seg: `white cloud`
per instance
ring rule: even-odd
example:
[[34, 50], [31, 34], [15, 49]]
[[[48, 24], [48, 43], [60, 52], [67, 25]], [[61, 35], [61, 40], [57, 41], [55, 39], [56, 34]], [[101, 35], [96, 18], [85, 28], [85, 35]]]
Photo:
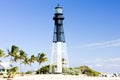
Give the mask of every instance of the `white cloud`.
[[110, 64], [109, 67], [114, 68], [112, 67], [116, 68], [120, 68], [120, 64]]
[[104, 65], [98, 64], [94, 65], [97, 67], [102, 67]]
[[107, 59], [103, 61], [105, 62], [120, 62], [120, 58], [113, 58], [111, 59]]
[[86, 65], [87, 65], [91, 67], [98, 68], [103, 68], [101, 69], [109, 68], [113, 69], [118, 68], [120, 68], [120, 58], [116, 58], [106, 59], [102, 59], [98, 58], [92, 61], [88, 60], [90, 61], [85, 61], [81, 64]]
[[88, 47], [93, 48], [96, 47], [94, 48], [98, 47], [96, 48], [106, 47], [116, 47], [120, 46], [120, 39], [118, 39], [116, 40], [108, 41], [104, 42], [94, 43], [82, 45], [81, 47], [87, 47], [90, 48]]

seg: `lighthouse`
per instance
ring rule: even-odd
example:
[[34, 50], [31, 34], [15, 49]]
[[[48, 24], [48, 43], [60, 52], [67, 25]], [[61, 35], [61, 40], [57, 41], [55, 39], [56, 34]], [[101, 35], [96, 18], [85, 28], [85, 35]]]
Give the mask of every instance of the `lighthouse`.
[[53, 35], [52, 50], [51, 61], [51, 65], [53, 65], [50, 70], [50, 72], [57, 74], [62, 74], [62, 70], [64, 63], [63, 65], [64, 61], [66, 65], [67, 63], [68, 65], [68, 61], [66, 47], [66, 43], [64, 33], [63, 24], [64, 16], [63, 18], [62, 6], [61, 8], [58, 4], [56, 8], [55, 6], [55, 13], [53, 18], [54, 22], [54, 31]]

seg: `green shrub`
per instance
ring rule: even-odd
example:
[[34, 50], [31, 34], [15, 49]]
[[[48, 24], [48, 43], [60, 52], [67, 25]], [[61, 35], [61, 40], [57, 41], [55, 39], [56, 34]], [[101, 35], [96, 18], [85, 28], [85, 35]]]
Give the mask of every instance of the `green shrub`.
[[32, 74], [32, 71], [28, 71], [24, 74]]
[[88, 76], [99, 76], [100, 72], [98, 72], [94, 70], [93, 70], [87, 66], [80, 66], [79, 68], [81, 72], [81, 74], [86, 74]]
[[[98, 72], [94, 70], [93, 70], [87, 66], [79, 66], [81, 67], [71, 68], [67, 68], [63, 67], [62, 70], [63, 74], [66, 75], [76, 75], [83, 74], [89, 76], [99, 76], [100, 72]], [[47, 65], [42, 67], [36, 71], [36, 74], [39, 74], [39, 72], [43, 74], [48, 74], [50, 70], [50, 65]], [[54, 68], [57, 66], [52, 66], [53, 70], [52, 72], [54, 73]]]
[[80, 74], [80, 70], [77, 68], [63, 68], [63, 73], [67, 74], [68, 75], [79, 75]]
[[48, 74], [50, 70], [50, 65], [47, 65], [42, 67], [36, 71], [36, 74], [39, 74], [39, 72], [43, 74]]
[[16, 67], [18, 66], [14, 67], [8, 70], [7, 74], [9, 78], [12, 77], [14, 77], [18, 72], [18, 67]]

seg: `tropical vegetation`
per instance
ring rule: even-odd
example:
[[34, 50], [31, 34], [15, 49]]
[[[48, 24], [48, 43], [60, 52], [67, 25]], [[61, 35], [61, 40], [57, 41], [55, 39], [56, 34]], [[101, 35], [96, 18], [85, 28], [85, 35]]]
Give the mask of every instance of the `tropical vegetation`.
[[[42, 63], [48, 61], [48, 59], [44, 53], [39, 53], [37, 57], [37, 61], [39, 64], [40, 66], [41, 64]], [[40, 75], [40, 70], [39, 73]]]
[[[6, 55], [2, 49], [0, 49], [0, 58], [5, 58], [6, 57], [10, 58], [10, 62], [9, 63], [11, 64], [15, 63], [19, 63], [20, 64], [20, 67], [19, 68], [17, 67], [12, 67], [12, 68], [8, 70], [8, 74], [15, 74], [15, 71], [20, 70], [18, 71], [22, 72], [22, 66], [21, 65], [24, 64], [24, 65], [28, 65], [32, 66], [33, 63], [38, 62], [39, 64], [39, 65], [44, 62], [48, 61], [48, 59], [44, 53], [39, 53], [38, 56], [33, 55], [29, 56], [31, 55], [28, 56], [26, 52], [18, 47], [19, 46], [13, 45], [12, 45], [10, 49], [7, 49], [7, 51]], [[12, 71], [13, 69], [13, 73]]]
[[7, 75], [8, 73], [8, 78], [14, 77], [18, 72], [18, 67], [16, 66], [14, 67], [10, 69], [9, 68]]
[[87, 66], [82, 66], [78, 67], [80, 70], [82, 74], [86, 74], [88, 76], [99, 76], [100, 72], [93, 70]]
[[[3, 50], [0, 49], [0, 58], [6, 57], [5, 56], [5, 52], [4, 54]], [[1, 59], [0, 62], [2, 62]]]
[[[7, 54], [5, 54], [3, 50], [0, 49], [0, 58], [5, 58], [9, 57], [10, 59], [10, 64], [17, 63], [21, 64], [20, 65], [19, 68], [17, 67], [12, 67], [12, 68], [8, 70], [8, 75], [11, 76], [11, 75], [14, 76], [17, 72], [18, 74], [18, 70], [21, 72], [22, 72], [22, 64], [32, 66], [32, 64], [36, 62], [38, 63], [40, 67], [36, 72], [38, 74], [42, 73], [43, 74], [48, 74], [50, 70], [50, 65], [42, 66], [41, 68], [41, 64], [48, 61], [48, 57], [47, 59], [46, 54], [42, 53], [38, 53], [38, 54], [37, 56], [33, 55], [35, 54], [31, 55], [28, 56], [26, 52], [18, 47], [19, 46], [13, 45], [12, 45], [10, 49], [7, 49]], [[67, 63], [65, 58], [62, 58], [62, 66], [63, 64], [62, 68], [63, 67], [62, 70], [63, 74], [68, 75], [77, 75], [81, 74], [89, 76], [99, 76], [100, 72], [98, 72], [94, 70], [93, 70], [87, 66], [83, 66], [72, 68], [65, 68], [64, 65], [68, 64]], [[32, 71], [27, 71], [26, 74], [28, 74], [32, 73]], [[56, 65], [52, 65], [52, 69], [54, 67], [56, 67]], [[53, 71], [54, 73], [54, 70]]]
[[[99, 76], [100, 72], [98, 72], [94, 70], [93, 70], [87, 66], [79, 66], [81, 67], [69, 68], [64, 68], [63, 66], [62, 71], [64, 75], [78, 75], [82, 74], [88, 76]], [[37, 70], [36, 73], [38, 74], [40, 70], [40, 73], [44, 74], [48, 74], [50, 70], [50, 65], [45, 65], [47, 66], [44, 66]]]

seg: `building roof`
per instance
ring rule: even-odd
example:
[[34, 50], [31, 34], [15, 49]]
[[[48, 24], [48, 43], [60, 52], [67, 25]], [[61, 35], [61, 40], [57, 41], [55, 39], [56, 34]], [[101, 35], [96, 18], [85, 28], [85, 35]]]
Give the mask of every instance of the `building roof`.
[[12, 67], [13, 66], [9, 63], [6, 63], [0, 62], [0, 69], [8, 69]]

